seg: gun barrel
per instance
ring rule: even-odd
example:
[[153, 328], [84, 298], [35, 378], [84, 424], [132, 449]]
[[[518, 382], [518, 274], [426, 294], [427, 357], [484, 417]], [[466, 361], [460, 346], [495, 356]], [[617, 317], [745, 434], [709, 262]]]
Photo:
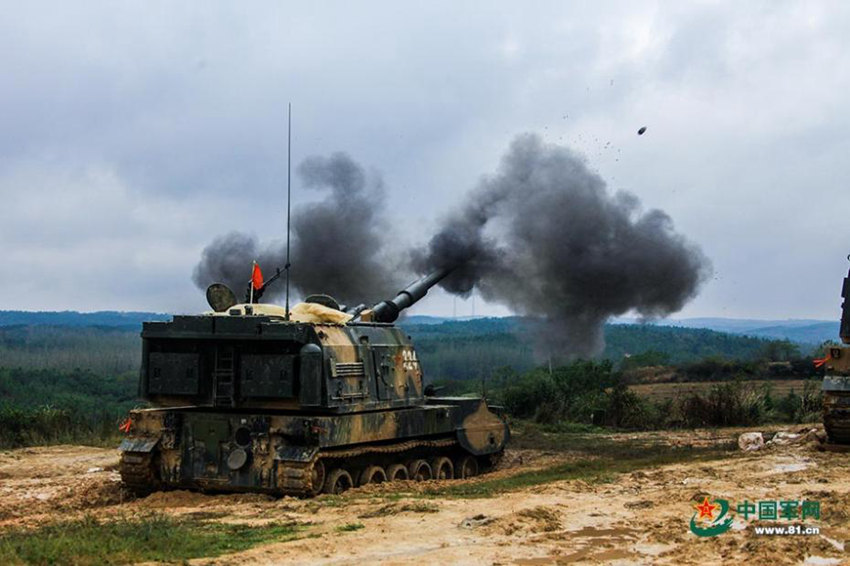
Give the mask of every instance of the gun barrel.
[[397, 294], [396, 297], [389, 301], [382, 301], [371, 308], [370, 319], [375, 322], [385, 322], [389, 323], [393, 322], [398, 318], [400, 311], [411, 306], [420, 300], [427, 294], [428, 290], [435, 286], [451, 272], [452, 268], [444, 268], [431, 273], [417, 280], [406, 287]]

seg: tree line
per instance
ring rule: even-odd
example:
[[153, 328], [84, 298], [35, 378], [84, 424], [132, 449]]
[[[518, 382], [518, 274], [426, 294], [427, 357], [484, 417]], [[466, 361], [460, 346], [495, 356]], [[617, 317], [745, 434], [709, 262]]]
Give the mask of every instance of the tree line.
[[[515, 416], [545, 420], [589, 422], [605, 413], [605, 422], [621, 425], [634, 421], [635, 410], [625, 411], [624, 407], [639, 407], [643, 414], [665, 414], [665, 407], [653, 408], [634, 402], [626, 388], [634, 373], [648, 366], [672, 366], [676, 380], [687, 381], [737, 381], [764, 374], [766, 370], [794, 375], [810, 374], [810, 366], [793, 343], [727, 335], [707, 330], [633, 325], [608, 325], [605, 330], [607, 347], [601, 359], [539, 368], [533, 346], [520, 318], [444, 322], [437, 325], [402, 325], [412, 337], [428, 382], [444, 386], [443, 393], [485, 392], [498, 396]], [[138, 327], [0, 326], [0, 446], [99, 438], [116, 429], [128, 410], [137, 405], [138, 369], [142, 358]], [[761, 406], [765, 415], [775, 413], [778, 401], [765, 395]], [[730, 397], [723, 390], [714, 397]], [[710, 406], [712, 397], [700, 405]], [[780, 365], [768, 362], [782, 358]]]

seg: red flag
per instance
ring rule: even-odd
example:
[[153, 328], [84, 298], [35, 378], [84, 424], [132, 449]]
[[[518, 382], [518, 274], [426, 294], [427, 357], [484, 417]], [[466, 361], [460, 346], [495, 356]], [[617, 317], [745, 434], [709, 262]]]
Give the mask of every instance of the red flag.
[[255, 262], [253, 265], [253, 269], [251, 281], [254, 289], [259, 289], [263, 287], [264, 282], [262, 273], [258, 264]]
[[831, 353], [832, 355], [832, 348], [826, 348], [826, 354], [824, 358], [818, 359], [813, 359], [814, 367], [819, 368], [828, 362], [832, 360]]
[[119, 426], [119, 430], [127, 434], [131, 431], [132, 422], [130, 418], [128, 418]]

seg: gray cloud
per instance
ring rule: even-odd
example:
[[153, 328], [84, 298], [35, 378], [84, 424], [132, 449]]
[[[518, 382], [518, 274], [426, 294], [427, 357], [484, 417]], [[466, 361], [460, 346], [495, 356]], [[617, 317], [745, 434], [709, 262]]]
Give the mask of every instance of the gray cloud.
[[[647, 208], [663, 208], [714, 262], [715, 275], [684, 315], [835, 317], [850, 229], [845, 221], [848, 138], [850, 73], [838, 64], [850, 49], [850, 7], [837, 3], [772, 2], [653, 5], [630, 3], [578, 6], [560, 3], [464, 5], [434, 3], [412, 9], [391, 3], [286, 6], [273, 3], [229, 9], [201, 3], [56, 4], [9, 6], [0, 25], [3, 131], [0, 137], [0, 195], [3, 205], [0, 308], [133, 308], [192, 311], [206, 306], [189, 278], [202, 249], [218, 235], [234, 231], [253, 233], [263, 243], [283, 237], [286, 101], [294, 103], [294, 159], [344, 150], [384, 172], [387, 221], [404, 247], [423, 241], [438, 230], [443, 212], [456, 207], [482, 171], [493, 171], [504, 148], [517, 132], [536, 131], [545, 141], [571, 146], [614, 191], [623, 189], [638, 195]], [[417, 310], [450, 315], [454, 299], [435, 293]], [[295, 205], [306, 206], [325, 195], [295, 184]], [[478, 313], [508, 311], [479, 299]], [[650, 126], [644, 137], [634, 135], [640, 125]], [[468, 313], [471, 305], [459, 301], [458, 312]]]

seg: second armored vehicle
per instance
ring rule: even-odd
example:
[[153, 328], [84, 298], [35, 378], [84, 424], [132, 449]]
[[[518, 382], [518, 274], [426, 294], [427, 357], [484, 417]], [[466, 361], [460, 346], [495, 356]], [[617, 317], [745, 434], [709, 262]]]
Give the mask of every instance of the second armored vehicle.
[[825, 369], [825, 375], [822, 386], [823, 396], [823, 418], [825, 430], [830, 443], [837, 444], [850, 444], [850, 346], [850, 315], [850, 273], [843, 279], [842, 298], [842, 315], [839, 333], [843, 346], [831, 346], [827, 348], [825, 358], [819, 361]]

